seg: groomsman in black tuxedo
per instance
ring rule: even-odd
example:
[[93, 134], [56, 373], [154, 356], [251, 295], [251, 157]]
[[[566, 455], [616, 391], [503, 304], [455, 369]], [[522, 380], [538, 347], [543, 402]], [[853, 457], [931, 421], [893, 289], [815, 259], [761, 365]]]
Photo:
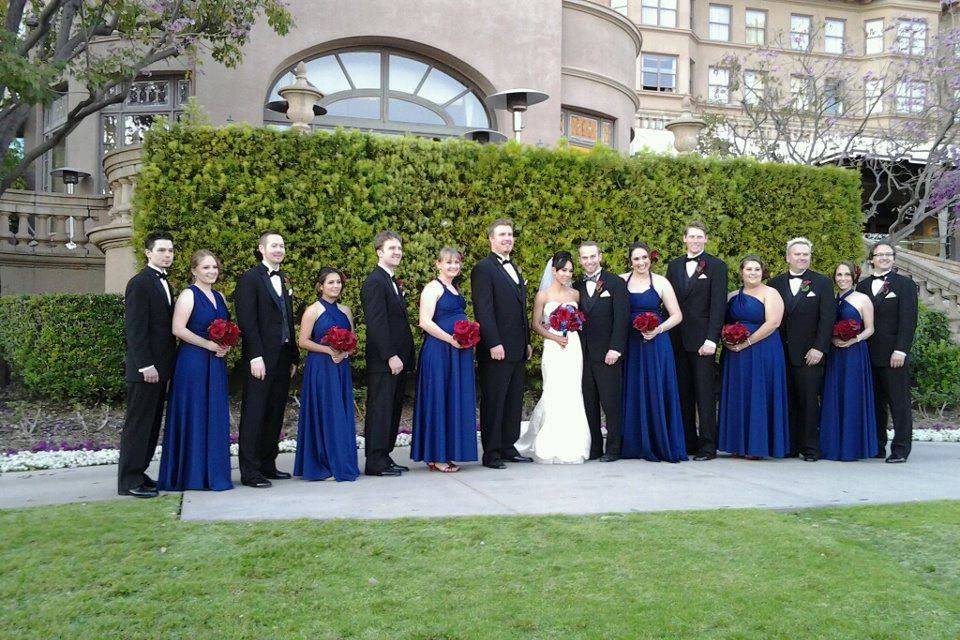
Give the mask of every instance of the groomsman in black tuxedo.
[[248, 369], [244, 382], [239, 429], [239, 465], [242, 484], [258, 488], [271, 487], [271, 480], [289, 479], [291, 474], [277, 469], [278, 441], [282, 429], [290, 382], [299, 360], [293, 316], [292, 293], [289, 282], [280, 269], [285, 256], [285, 243], [280, 234], [268, 230], [260, 236], [256, 253], [262, 262], [245, 272], [238, 281], [234, 296], [237, 322], [242, 334], [242, 361]]
[[124, 297], [125, 357], [125, 379], [127, 386], [127, 403], [124, 424], [121, 435], [118, 474], [118, 494], [149, 498], [158, 495], [156, 482], [148, 477], [145, 473], [154, 455], [160, 432], [164, 403], [176, 352], [176, 342], [172, 332], [172, 322], [174, 294], [167, 280], [167, 270], [173, 262], [174, 248], [172, 235], [165, 232], [152, 232], [145, 239], [146, 266], [127, 283]]
[[375, 237], [374, 242], [378, 263], [363, 283], [360, 295], [367, 331], [366, 354], [367, 377], [368, 381], [364, 430], [365, 440], [365, 474], [375, 476], [398, 476], [409, 468], [398, 464], [391, 458], [398, 432], [403, 404], [407, 373], [414, 369], [414, 343], [407, 311], [406, 293], [394, 275], [402, 257], [402, 245], [400, 237], [392, 231], [382, 231]]
[[[601, 267], [602, 254], [596, 242], [588, 241], [579, 246], [579, 260], [585, 275], [574, 286], [580, 294], [580, 307], [587, 320], [581, 332], [581, 342], [584, 360], [582, 380], [583, 399], [591, 434], [590, 459], [598, 459], [602, 462], [612, 462], [620, 459], [622, 411], [622, 355], [625, 351], [630, 322], [629, 296], [623, 279]], [[600, 427], [601, 406], [606, 419], [607, 433], [605, 452]]]
[[785, 309], [780, 331], [787, 361], [790, 438], [789, 458], [802, 455], [804, 461], [815, 461], [819, 459], [819, 426], [825, 356], [829, 348], [836, 315], [832, 283], [828, 277], [809, 269], [812, 257], [812, 244], [807, 238], [800, 237], [789, 240], [785, 248], [788, 271], [771, 279], [769, 285], [777, 290], [784, 302]]
[[505, 468], [505, 462], [533, 462], [532, 458], [520, 455], [514, 445], [519, 438], [525, 373], [525, 364], [532, 354], [526, 305], [526, 283], [511, 257], [514, 244], [513, 221], [506, 218], [494, 221], [487, 230], [491, 253], [476, 264], [471, 273], [471, 285], [475, 318], [480, 325], [481, 341], [476, 350], [481, 393], [480, 407], [481, 440], [483, 448], [482, 464], [487, 467], [499, 469]]
[[886, 451], [888, 417], [893, 419], [894, 437], [886, 463], [905, 463], [910, 453], [912, 441], [912, 420], [910, 386], [911, 381], [910, 354], [916, 330], [918, 313], [918, 288], [913, 279], [894, 272], [896, 249], [890, 244], [881, 241], [871, 248], [869, 257], [875, 275], [862, 281], [857, 287], [858, 291], [870, 297], [874, 307], [874, 333], [867, 341], [872, 364], [878, 441], [879, 445], [877, 457], [883, 457]]
[[676, 293], [684, 320], [670, 332], [676, 363], [687, 450], [694, 453], [693, 459], [699, 461], [709, 460], [716, 457], [717, 442], [716, 383], [717, 374], [716, 353], [726, 309], [728, 270], [725, 262], [703, 251], [708, 239], [705, 225], [700, 222], [689, 222], [685, 228], [683, 241], [687, 250], [685, 256], [673, 260], [668, 264], [667, 277]]

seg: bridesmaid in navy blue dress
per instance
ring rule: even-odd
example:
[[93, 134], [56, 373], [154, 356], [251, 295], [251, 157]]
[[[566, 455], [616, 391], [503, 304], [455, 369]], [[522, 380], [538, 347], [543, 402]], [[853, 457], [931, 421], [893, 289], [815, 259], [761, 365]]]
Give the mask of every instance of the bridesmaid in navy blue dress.
[[820, 427], [821, 459], [848, 461], [874, 457], [878, 452], [872, 371], [866, 339], [874, 333], [873, 305], [869, 297], [855, 290], [857, 269], [851, 262], [842, 262], [835, 268], [834, 279], [839, 290], [836, 321], [853, 320], [860, 324], [861, 332], [854, 338], [846, 341], [833, 337], [833, 347], [827, 356]]
[[212, 288], [222, 270], [219, 260], [209, 251], [199, 250], [192, 256], [190, 264], [196, 282], [178, 296], [173, 317], [173, 334], [180, 339], [168, 404], [157, 488], [168, 491], [201, 490], [226, 490], [232, 488], [229, 444], [230, 424], [227, 373], [224, 358], [230, 348], [222, 347], [207, 338], [209, 325], [216, 318], [231, 319], [223, 296]]
[[[639, 458], [650, 461], [680, 462], [687, 459], [684, 432], [672, 346], [667, 332], [682, 321], [682, 315], [672, 285], [665, 277], [652, 273], [651, 249], [644, 243], [635, 243], [630, 248], [629, 255], [632, 271], [621, 276], [626, 280], [631, 310], [631, 323], [640, 313], [649, 312], [656, 314], [661, 323], [649, 333], [642, 333], [631, 326], [625, 357], [623, 384], [623, 411], [621, 457], [626, 458]], [[667, 319], [663, 318], [663, 308], [667, 310]]]
[[473, 348], [462, 349], [453, 336], [454, 326], [457, 321], [468, 320], [465, 310], [466, 302], [453, 283], [461, 272], [462, 258], [458, 249], [446, 247], [441, 250], [437, 264], [439, 277], [425, 286], [420, 298], [419, 325], [426, 334], [420, 353], [416, 388], [411, 449], [411, 460], [426, 462], [430, 470], [449, 473], [460, 470], [454, 461], [477, 461], [476, 397]]
[[751, 333], [747, 341], [737, 345], [725, 345], [722, 357], [722, 378], [719, 408], [719, 449], [740, 456], [757, 459], [768, 456], [784, 457], [789, 451], [789, 427], [786, 372], [783, 345], [777, 329], [784, 314], [784, 301], [774, 288], [764, 285], [765, 267], [759, 257], [751, 255], [741, 260], [740, 269], [743, 287], [729, 295], [725, 323], [742, 323]]
[[296, 452], [293, 475], [306, 480], [323, 480], [332, 476], [337, 481], [355, 481], [359, 476], [357, 453], [354, 396], [349, 355], [321, 343], [328, 330], [334, 326], [353, 331], [353, 318], [349, 308], [337, 302], [342, 290], [344, 280], [341, 272], [333, 268], [323, 268], [318, 275], [317, 291], [319, 299], [308, 307], [302, 316], [297, 346], [308, 351], [303, 373]]

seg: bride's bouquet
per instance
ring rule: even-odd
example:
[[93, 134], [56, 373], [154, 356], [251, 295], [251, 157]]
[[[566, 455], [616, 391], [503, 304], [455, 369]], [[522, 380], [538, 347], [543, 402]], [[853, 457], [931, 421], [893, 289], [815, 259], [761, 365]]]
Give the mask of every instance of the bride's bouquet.
[[338, 351], [350, 354], [356, 349], [357, 343], [356, 335], [351, 331], [342, 327], [332, 326], [325, 334], [321, 340], [320, 343]]
[[555, 331], [561, 332], [564, 337], [571, 331], [579, 331], [585, 323], [586, 319], [582, 312], [572, 305], [560, 305], [549, 315], [548, 320], [549, 326]]

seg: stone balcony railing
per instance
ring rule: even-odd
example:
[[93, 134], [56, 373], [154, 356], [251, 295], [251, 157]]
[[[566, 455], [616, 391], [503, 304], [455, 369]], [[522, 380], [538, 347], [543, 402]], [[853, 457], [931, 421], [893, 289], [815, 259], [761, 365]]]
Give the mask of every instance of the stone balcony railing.
[[949, 319], [951, 334], [954, 342], [960, 343], [960, 263], [943, 259], [901, 247], [897, 248], [897, 264], [900, 271], [911, 276], [919, 287], [919, 300], [928, 307], [944, 313]]
[[88, 239], [88, 231], [101, 223], [101, 219], [110, 207], [110, 198], [105, 196], [75, 196], [63, 194], [10, 189], [0, 199], [0, 253], [10, 255], [21, 255], [33, 260], [44, 257], [57, 258], [94, 258], [103, 259], [103, 252]]

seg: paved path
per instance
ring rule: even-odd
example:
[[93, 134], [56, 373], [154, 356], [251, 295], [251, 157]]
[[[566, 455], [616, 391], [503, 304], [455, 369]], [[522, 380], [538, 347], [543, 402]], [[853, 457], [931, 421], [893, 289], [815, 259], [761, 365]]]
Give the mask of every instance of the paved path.
[[[220, 520], [330, 518], [386, 519], [404, 517], [535, 514], [579, 514], [752, 507], [784, 509], [836, 505], [960, 499], [960, 443], [915, 443], [909, 464], [888, 465], [879, 460], [843, 463], [821, 461], [813, 464], [795, 460], [748, 461], [729, 458], [672, 465], [631, 460], [607, 464], [592, 462], [584, 465], [558, 466], [515, 464], [503, 471], [466, 464], [458, 474], [431, 473], [414, 462], [412, 471], [399, 478], [362, 477], [354, 483], [277, 481], [272, 489], [260, 490], [239, 486], [228, 492], [186, 492], [181, 513], [184, 520]], [[74, 469], [0, 474], [0, 508], [118, 499], [115, 488], [115, 465]], [[280, 468], [292, 469], [293, 454], [281, 455]], [[409, 449], [398, 449], [396, 459], [404, 465]]]

